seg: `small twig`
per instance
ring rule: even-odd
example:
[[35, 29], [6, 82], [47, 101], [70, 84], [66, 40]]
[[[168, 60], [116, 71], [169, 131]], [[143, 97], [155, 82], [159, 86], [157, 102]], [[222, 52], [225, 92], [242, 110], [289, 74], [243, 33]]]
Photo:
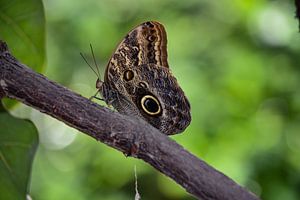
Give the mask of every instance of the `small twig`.
[[35, 72], [17, 61], [8, 51], [6, 44], [0, 41], [0, 86], [7, 97], [16, 99], [71, 126], [96, 139], [126, 154], [143, 160], [174, 180], [183, 187], [191, 194], [198, 198], [205, 200], [254, 200], [258, 198], [226, 176], [187, 151], [181, 146], [165, 135], [161, 133], [147, 123], [141, 120], [119, 114], [97, 104], [79, 95]]

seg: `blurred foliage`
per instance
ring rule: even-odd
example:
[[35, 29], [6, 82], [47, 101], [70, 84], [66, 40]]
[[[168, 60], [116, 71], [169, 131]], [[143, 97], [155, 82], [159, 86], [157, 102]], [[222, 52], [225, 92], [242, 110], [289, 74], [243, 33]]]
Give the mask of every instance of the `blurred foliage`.
[[19, 199], [25, 199], [25, 198], [29, 191], [29, 185], [32, 163], [36, 150], [38, 143], [38, 132], [33, 123], [28, 120], [18, 119], [12, 116], [5, 111], [0, 101], [0, 199], [12, 200]]
[[13, 0], [9, 1], [5, 0], [0, 0], [0, 39], [5, 40], [14, 56], [15, 56], [25, 64], [37, 71], [42, 71], [44, 65], [45, 59], [45, 19], [44, 15], [43, 6], [40, 0]]
[[[92, 61], [89, 44], [93, 46], [102, 75], [109, 59], [119, 41], [134, 27], [144, 21], [156, 20], [165, 25], [168, 35], [169, 65], [189, 99], [192, 107], [192, 122], [185, 133], [171, 137], [187, 149], [239, 183], [265, 199], [275, 200], [280, 199], [293, 200], [300, 199], [300, 73], [299, 66], [300, 38], [297, 22], [294, 18], [295, 13], [294, 2], [281, 0], [224, 0], [220, 1], [202, 0], [173, 1], [147, 0], [101, 0], [72, 1], [44, 0], [47, 23], [47, 50], [48, 64], [46, 75], [51, 79], [59, 82], [87, 97], [94, 95], [96, 77], [79, 56], [79, 52], [86, 53], [88, 59]], [[77, 200], [88, 199], [104, 199], [113, 200], [134, 198], [134, 165], [137, 165], [139, 191], [143, 199], [194, 199], [169, 179], [139, 160], [128, 158], [116, 151], [103, 145], [55, 120], [23, 106], [13, 111], [17, 116], [29, 116], [39, 128], [41, 145], [35, 160], [32, 181], [32, 194], [34, 199], [52, 200], [65, 198]]]
[[[12, 200], [19, 199], [25, 199], [29, 191], [31, 169], [38, 142], [38, 133], [36, 128], [30, 120], [19, 119], [12, 116], [2, 107], [2, 100], [8, 107], [12, 107], [16, 101], [5, 99], [1, 99], [0, 106], [0, 199]], [[39, 0], [27, 0], [29, 1], [17, 0], [10, 1], [4, 0], [0, 0], [0, 39], [6, 42], [9, 46], [13, 54], [24, 63], [30, 66], [37, 71], [42, 71], [45, 58], [45, 22], [42, 2]]]
[[[35, 70], [35, 71], [42, 72], [44, 68], [45, 56], [45, 19], [44, 15], [43, 6], [41, 0], [0, 0], [0, 39], [5, 41], [8, 45], [13, 55], [25, 64], [29, 66]], [[16, 101], [5, 99], [4, 100], [6, 107], [12, 107], [16, 102]]]

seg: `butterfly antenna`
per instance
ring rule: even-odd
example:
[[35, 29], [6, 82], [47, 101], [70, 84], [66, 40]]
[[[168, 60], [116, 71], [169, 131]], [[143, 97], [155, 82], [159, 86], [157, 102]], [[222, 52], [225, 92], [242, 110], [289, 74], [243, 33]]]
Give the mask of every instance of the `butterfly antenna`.
[[90, 47], [93, 58], [96, 68], [97, 71], [100, 78], [100, 76], [99, 67], [98, 67], [94, 54], [93, 47], [92, 49], [92, 44], [90, 44]]
[[[93, 68], [88, 62], [82, 53], [80, 53], [81, 57], [83, 58], [86, 63], [90, 68], [96, 75], [99, 79], [100, 77], [99, 73], [98, 75], [97, 73]], [[97, 69], [97, 71], [98, 71], [98, 70]]]

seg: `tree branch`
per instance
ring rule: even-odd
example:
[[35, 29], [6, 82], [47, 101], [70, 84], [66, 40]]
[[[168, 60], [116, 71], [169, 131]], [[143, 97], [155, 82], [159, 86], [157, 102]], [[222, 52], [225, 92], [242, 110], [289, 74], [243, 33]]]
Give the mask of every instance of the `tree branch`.
[[99, 105], [79, 95], [35, 72], [26, 66], [18, 62], [9, 52], [5, 43], [0, 41], [0, 91], [10, 98], [19, 100], [25, 104], [51, 116], [112, 147], [120, 151], [129, 156], [141, 159], [148, 163], [161, 172], [174, 180], [183, 187], [191, 194], [198, 198], [206, 200], [254, 200], [258, 198], [226, 176], [213, 168], [187, 151], [181, 146], [165, 135], [142, 120], [122, 115]]

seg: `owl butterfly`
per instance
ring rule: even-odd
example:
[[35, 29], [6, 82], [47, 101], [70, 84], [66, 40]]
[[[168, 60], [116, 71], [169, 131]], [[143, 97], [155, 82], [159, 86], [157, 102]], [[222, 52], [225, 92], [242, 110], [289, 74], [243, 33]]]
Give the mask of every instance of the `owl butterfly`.
[[140, 117], [158, 129], [163, 133], [169, 135], [180, 133], [189, 125], [191, 120], [190, 109], [190, 105], [184, 93], [178, 84], [176, 79], [171, 72], [167, 60], [167, 39], [165, 30], [162, 24], [154, 21], [148, 21], [138, 26], [128, 33], [118, 46], [107, 65], [103, 82], [98, 78], [96, 86], [106, 103], [113, 106], [119, 112], [126, 115]]

